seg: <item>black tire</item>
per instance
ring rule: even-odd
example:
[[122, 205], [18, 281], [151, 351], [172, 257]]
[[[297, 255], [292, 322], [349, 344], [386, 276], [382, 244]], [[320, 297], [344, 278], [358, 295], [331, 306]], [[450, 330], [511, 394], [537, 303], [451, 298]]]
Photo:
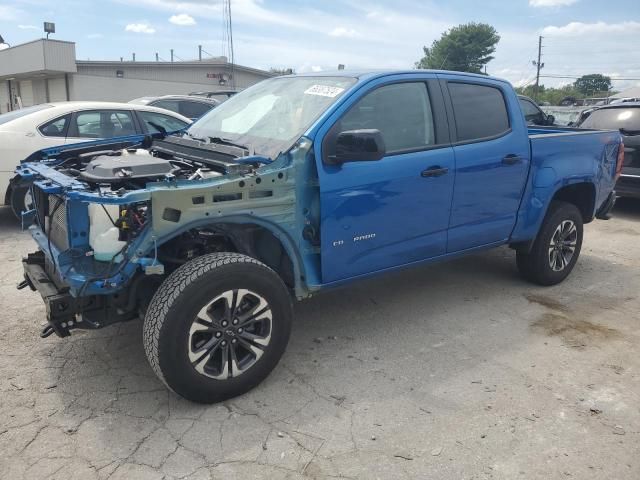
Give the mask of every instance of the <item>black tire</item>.
[[15, 186], [11, 188], [10, 197], [10, 205], [15, 216], [19, 219], [21, 219], [21, 213], [26, 209], [25, 200], [26, 196], [29, 191], [29, 187], [23, 186]]
[[[563, 281], [570, 273], [574, 267], [580, 254], [583, 237], [583, 222], [581, 213], [575, 205], [560, 201], [553, 201], [550, 206], [532, 248], [529, 253], [517, 253], [517, 265], [524, 278], [531, 282], [545, 286], [555, 285]], [[571, 234], [566, 240], [561, 240], [562, 234], [558, 235], [558, 228], [568, 230], [571, 225], [575, 226], [575, 234]], [[566, 258], [570, 248], [573, 244], [573, 251], [569, 259]], [[555, 257], [553, 250], [556, 246]]]
[[[291, 295], [280, 277], [270, 268], [253, 258], [235, 253], [214, 253], [197, 258], [181, 266], [166, 279], [154, 295], [145, 316], [143, 330], [143, 338], [146, 355], [157, 376], [173, 391], [189, 400], [201, 403], [214, 403], [243, 394], [263, 381], [275, 367], [286, 349], [292, 325], [293, 311]], [[253, 317], [252, 326], [246, 326], [243, 336], [235, 326], [222, 327], [224, 320], [214, 320], [214, 311], [221, 314], [219, 301], [228, 307], [221, 318], [232, 318], [236, 322]], [[229, 367], [230, 377], [221, 379], [212, 378], [209, 364], [213, 365], [217, 357]], [[261, 323], [268, 323], [268, 334], [259, 332], [261, 341], [267, 344], [258, 349], [252, 339], [259, 322], [262, 329], [267, 328]], [[249, 350], [242, 350], [245, 343], [262, 352], [252, 357]], [[211, 335], [203, 340], [195, 339], [201, 328], [209, 330], [201, 335]], [[221, 296], [231, 292], [233, 306]], [[210, 323], [202, 327], [203, 310]], [[239, 367], [241, 354], [245, 365], [249, 365], [244, 371]], [[205, 360], [189, 360], [200, 353]], [[255, 314], [254, 311], [268, 309], [266, 314]], [[261, 301], [267, 301], [266, 307], [255, 306]], [[241, 307], [251, 313], [240, 314]], [[226, 350], [221, 345], [225, 338], [227, 342]], [[213, 337], [219, 333], [223, 336], [220, 340]], [[231, 345], [235, 335], [235, 347]]]

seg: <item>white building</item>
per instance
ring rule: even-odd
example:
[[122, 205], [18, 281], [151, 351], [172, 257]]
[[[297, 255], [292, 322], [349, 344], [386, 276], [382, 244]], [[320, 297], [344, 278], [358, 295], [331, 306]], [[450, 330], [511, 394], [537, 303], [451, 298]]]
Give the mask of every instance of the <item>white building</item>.
[[126, 61], [84, 61], [76, 59], [74, 42], [46, 39], [39, 39], [0, 51], [0, 114], [24, 106], [47, 102], [71, 100], [126, 101], [142, 96], [172, 94], [185, 94], [196, 91], [228, 90], [232, 87], [242, 89], [272, 76], [269, 72], [228, 63], [226, 57], [218, 57], [204, 60], [172, 62]]

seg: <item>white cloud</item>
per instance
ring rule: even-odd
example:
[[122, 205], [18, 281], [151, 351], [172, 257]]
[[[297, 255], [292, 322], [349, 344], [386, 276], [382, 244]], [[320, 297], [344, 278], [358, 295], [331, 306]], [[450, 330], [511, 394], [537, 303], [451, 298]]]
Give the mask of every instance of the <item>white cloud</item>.
[[185, 13], [174, 15], [169, 18], [169, 22], [176, 25], [183, 26], [191, 26], [196, 24], [195, 19], [191, 16]]
[[137, 23], [133, 24], [129, 24], [125, 26], [125, 31], [128, 31], [138, 33], [152, 34], [155, 33], [155, 29], [149, 25], [144, 23]]
[[579, 0], [529, 0], [529, 5], [533, 7], [549, 7], [568, 6], [574, 4]]
[[5, 49], [10, 48], [8, 44], [4, 43], [0, 43], [0, 50], [4, 50]]
[[338, 37], [354, 38], [358, 36], [358, 34], [356, 30], [343, 27], [336, 27], [328, 33], [329, 36]]
[[22, 29], [32, 29], [37, 30], [40, 28], [34, 25], [22, 25], [22, 24], [17, 26], [19, 27], [17, 28]]
[[[273, 55], [277, 52], [277, 64], [303, 72], [319, 66], [324, 70], [335, 70], [338, 64], [345, 64], [348, 69], [410, 69], [423, 55], [422, 46], [428, 45], [451, 27], [465, 21], [464, 12], [435, 8], [432, 3], [409, 0], [412, 9], [400, 9], [376, 0], [340, 0], [327, 7], [301, 5], [295, 12], [272, 0], [234, 0], [233, 12], [235, 59], [239, 64], [267, 69], [273, 66]], [[592, 35], [586, 34], [577, 41], [565, 33], [577, 28], [574, 24], [556, 23], [543, 32], [544, 20], [537, 20], [528, 25], [495, 25], [501, 37], [493, 61], [488, 64], [488, 74], [505, 77], [513, 83], [523, 84], [535, 81], [535, 68], [531, 63], [537, 56], [538, 35], [545, 35], [543, 57], [545, 64], [542, 74], [548, 75], [577, 76], [593, 72], [619, 71], [623, 78], [640, 77], [640, 72], [634, 72], [634, 66], [640, 65], [640, 52], [621, 49], [619, 44], [635, 41], [634, 24], [627, 22], [623, 27], [595, 26], [606, 33]], [[120, 3], [149, 9], [165, 18], [183, 13], [194, 17], [199, 24], [219, 22], [222, 14], [222, 3], [209, 0], [115, 0]], [[210, 35], [195, 36], [184, 35], [177, 38], [160, 39], [166, 48], [194, 49], [194, 45], [201, 44], [210, 52], [219, 51], [220, 42]], [[528, 4], [551, 8], [569, 4], [571, 0], [527, 0], [521, 4], [526, 9]], [[572, 80], [545, 77], [540, 81], [546, 86], [554, 86]], [[613, 82], [616, 89], [625, 88], [625, 80]], [[577, 31], [593, 29], [587, 23]], [[624, 22], [625, 16], [621, 14], [615, 22]], [[629, 35], [620, 30], [632, 29]], [[334, 8], [339, 3], [343, 8]]]
[[[274, 24], [291, 27], [313, 26], [315, 22], [310, 19], [305, 19], [304, 15], [287, 13], [273, 10], [263, 6], [262, 0], [235, 0], [233, 7], [233, 20], [237, 23], [249, 21], [254, 24]], [[209, 0], [119, 0], [120, 2], [138, 7], [146, 7], [173, 12], [181, 11], [187, 14], [219, 20], [223, 12], [223, 2], [213, 2]]]
[[18, 15], [22, 13], [22, 11], [17, 9], [17, 8], [9, 6], [0, 5], [0, 20], [13, 20], [18, 17]]
[[640, 22], [628, 21], [617, 23], [606, 23], [601, 21], [594, 23], [571, 22], [563, 26], [547, 26], [542, 31], [542, 35], [559, 36], [574, 36], [598, 34], [631, 34], [640, 32]]

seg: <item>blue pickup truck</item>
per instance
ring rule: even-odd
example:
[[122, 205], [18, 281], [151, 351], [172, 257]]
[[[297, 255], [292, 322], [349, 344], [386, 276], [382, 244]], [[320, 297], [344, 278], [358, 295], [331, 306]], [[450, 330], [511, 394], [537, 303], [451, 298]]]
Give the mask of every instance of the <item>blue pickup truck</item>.
[[606, 217], [615, 199], [613, 188], [621, 169], [624, 150], [619, 132], [547, 127], [527, 128], [515, 91], [506, 81], [474, 74], [419, 70], [402, 72], [333, 73], [287, 76], [266, 80], [234, 96], [182, 132], [63, 146], [34, 153], [17, 169], [18, 181], [31, 187], [34, 209], [22, 214], [39, 248], [23, 260], [26, 285], [40, 293], [47, 307], [47, 324], [41, 335], [68, 336], [75, 328], [95, 329], [126, 320], [144, 318], [144, 347], [152, 368], [170, 389], [195, 402], [215, 402], [244, 393], [262, 381], [277, 364], [288, 342], [293, 316], [292, 300], [399, 268], [448, 259], [506, 244], [515, 249], [518, 268], [525, 278], [542, 286], [560, 283], [576, 265], [583, 240], [583, 224]]

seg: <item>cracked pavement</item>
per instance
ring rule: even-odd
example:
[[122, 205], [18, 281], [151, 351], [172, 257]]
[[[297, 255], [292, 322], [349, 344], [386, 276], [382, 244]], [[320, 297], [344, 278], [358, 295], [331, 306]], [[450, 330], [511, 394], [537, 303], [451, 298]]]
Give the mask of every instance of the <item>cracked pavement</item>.
[[320, 295], [296, 305], [296, 321], [287, 353], [269, 378], [249, 394], [214, 406], [192, 404], [167, 391], [154, 375], [144, 356], [139, 320], [92, 332], [76, 331], [68, 339], [38, 337], [46, 313], [38, 293], [14, 290], [22, 275], [20, 257], [36, 248], [28, 235], [19, 231], [8, 208], [0, 208], [0, 381], [0, 471], [5, 479], [299, 479], [303, 478], [388, 479], [440, 478], [497, 479], [527, 478], [640, 479], [640, 329], [639, 324], [640, 202], [620, 202], [613, 219], [587, 225], [581, 259], [569, 280], [551, 289], [528, 285], [517, 276], [513, 251], [503, 248], [444, 264], [416, 268]]

